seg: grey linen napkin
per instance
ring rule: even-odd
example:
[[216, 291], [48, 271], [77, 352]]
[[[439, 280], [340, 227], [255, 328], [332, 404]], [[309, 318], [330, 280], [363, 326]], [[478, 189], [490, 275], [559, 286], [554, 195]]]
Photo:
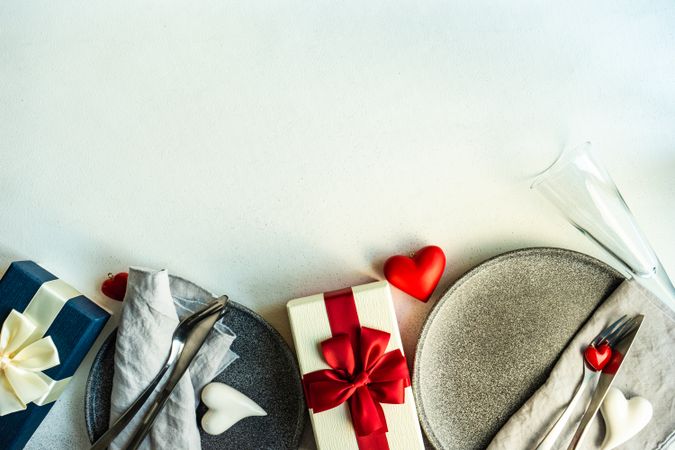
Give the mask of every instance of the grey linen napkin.
[[[111, 401], [111, 423], [121, 415], [147, 386], [163, 365], [169, 350], [173, 332], [180, 319], [200, 308], [213, 299], [212, 295], [195, 285], [183, 279], [169, 276], [166, 270], [157, 270], [130, 268], [127, 288], [116, 338], [115, 363]], [[195, 409], [198, 404], [198, 395], [202, 388], [238, 356], [229, 350], [235, 335], [219, 321], [188, 369], [189, 374], [180, 380], [141, 447], [143, 449], [178, 449], [197, 450], [201, 448]], [[125, 447], [147, 408], [163, 385], [161, 382], [150, 400], [135, 418], [115, 440], [109, 448], [116, 450]]]
[[[670, 448], [675, 428], [675, 314], [660, 303], [656, 297], [634, 281], [629, 280], [622, 283], [598, 309], [565, 349], [546, 382], [509, 420], [497, 434], [487, 449], [496, 450], [534, 449], [565, 408], [574, 393], [582, 375], [582, 365], [581, 352], [599, 331], [623, 315], [645, 314], [645, 320], [613, 386], [619, 387], [628, 398], [638, 395], [647, 399], [653, 404], [654, 413], [651, 422], [634, 437], [618, 448], [640, 450]], [[598, 449], [604, 436], [604, 423], [599, 412], [579, 449]], [[560, 448], [566, 448], [592, 394], [589, 389], [574, 414], [566, 430], [556, 444]]]

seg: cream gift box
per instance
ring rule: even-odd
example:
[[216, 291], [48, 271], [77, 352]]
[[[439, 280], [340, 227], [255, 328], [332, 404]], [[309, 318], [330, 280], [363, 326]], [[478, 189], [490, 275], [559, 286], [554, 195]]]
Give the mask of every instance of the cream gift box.
[[[422, 436], [403, 352], [389, 285], [386, 280], [316, 295], [290, 301], [287, 305], [295, 346], [298, 357], [318, 450], [409, 450], [424, 449]], [[327, 359], [350, 361], [350, 356], [335, 356], [337, 348], [343, 348], [341, 338], [347, 339], [347, 347], [356, 348], [357, 372], [363, 372], [365, 368], [359, 366], [359, 361], [373, 369], [366, 375], [359, 373], [349, 374], [328, 364]], [[371, 396], [383, 418], [387, 431], [377, 431], [365, 436], [372, 414], [359, 412], [364, 408], [372, 413]], [[382, 345], [383, 358], [375, 362], [372, 356], [379, 344], [372, 344], [373, 338]], [[327, 405], [322, 397], [337, 397], [337, 406]], [[400, 381], [403, 369], [407, 379], [403, 385]], [[364, 352], [365, 340], [372, 343]], [[391, 396], [399, 398], [392, 402]]]

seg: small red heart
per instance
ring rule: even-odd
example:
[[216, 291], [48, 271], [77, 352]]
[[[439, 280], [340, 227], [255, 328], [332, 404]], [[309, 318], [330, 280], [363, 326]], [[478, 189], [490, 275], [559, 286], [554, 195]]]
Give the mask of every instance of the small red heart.
[[597, 371], [602, 370], [607, 364], [610, 360], [612, 353], [612, 349], [607, 343], [603, 343], [598, 346], [589, 345], [586, 349], [584, 353], [584, 357], [587, 363], [593, 368]]
[[122, 272], [113, 276], [110, 274], [108, 278], [102, 283], [101, 288], [102, 292], [107, 296], [115, 300], [122, 301], [124, 298], [126, 292], [128, 277], [128, 273]]
[[393, 285], [417, 299], [426, 302], [434, 291], [443, 273], [446, 263], [446, 259], [442, 249], [436, 246], [428, 246], [421, 249], [412, 257], [408, 257], [400, 255], [393, 256], [387, 259], [384, 265], [384, 273], [387, 280]]

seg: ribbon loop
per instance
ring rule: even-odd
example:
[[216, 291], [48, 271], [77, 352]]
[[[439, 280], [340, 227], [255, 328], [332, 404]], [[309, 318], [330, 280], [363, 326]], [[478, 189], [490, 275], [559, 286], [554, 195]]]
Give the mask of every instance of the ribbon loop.
[[356, 362], [354, 352], [349, 337], [345, 334], [340, 334], [321, 343], [322, 353], [327, 364], [336, 371], [341, 371], [345, 374], [350, 376], [353, 375], [356, 369]]
[[381, 403], [403, 404], [405, 400], [405, 388], [410, 386], [410, 379], [405, 358], [399, 349], [385, 353], [390, 337], [390, 333], [361, 326], [358, 338], [359, 353], [355, 356], [350, 337], [346, 334], [337, 334], [321, 343], [322, 355], [331, 369], [317, 371], [306, 374], [303, 379], [308, 405], [315, 413], [334, 408], [347, 401], [357, 437], [388, 431]]

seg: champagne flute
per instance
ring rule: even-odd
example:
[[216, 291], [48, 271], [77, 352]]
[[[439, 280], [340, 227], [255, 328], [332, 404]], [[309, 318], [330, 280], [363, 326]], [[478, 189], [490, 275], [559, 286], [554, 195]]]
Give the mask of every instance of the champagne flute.
[[556, 161], [536, 178], [531, 187], [539, 192], [559, 209], [571, 224], [605, 250], [638, 281], [657, 295], [665, 305], [675, 312], [675, 288], [653, 249], [638, 226], [631, 212], [609, 174], [591, 151], [591, 144], [588, 142], [578, 147], [566, 149]]

